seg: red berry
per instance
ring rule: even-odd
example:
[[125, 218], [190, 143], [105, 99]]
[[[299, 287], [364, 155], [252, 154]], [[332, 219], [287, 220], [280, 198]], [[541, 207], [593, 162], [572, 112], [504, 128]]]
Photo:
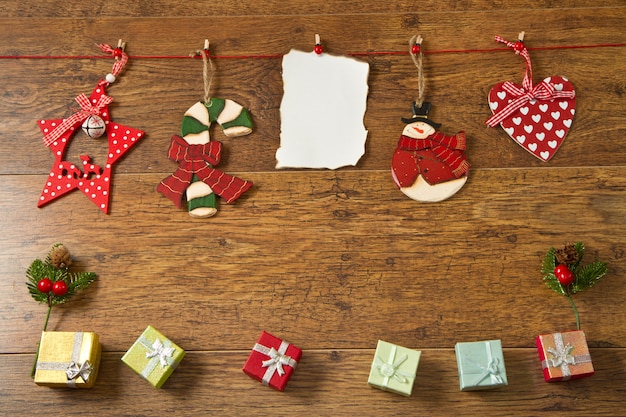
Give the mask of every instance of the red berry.
[[522, 52], [525, 48], [525, 47], [522, 41], [517, 41], [514, 45], [513, 49], [517, 52]]
[[314, 48], [314, 52], [319, 55], [320, 53], [321, 55], [323, 51], [323, 47], [320, 44], [316, 44]]
[[554, 273], [557, 279], [561, 284], [566, 286], [571, 284], [574, 280], [574, 275], [568, 267], [564, 264], [560, 264], [554, 269]]
[[418, 44], [416, 44], [412, 46], [411, 50], [413, 54], [417, 54], [420, 53], [421, 49], [421, 46]]
[[39, 291], [43, 293], [49, 293], [52, 289], [53, 285], [52, 281], [48, 278], [43, 278], [38, 282], [37, 286]]
[[68, 291], [68, 285], [63, 281], [57, 281], [53, 283], [52, 289], [53, 293], [58, 296], [62, 296], [65, 295]]

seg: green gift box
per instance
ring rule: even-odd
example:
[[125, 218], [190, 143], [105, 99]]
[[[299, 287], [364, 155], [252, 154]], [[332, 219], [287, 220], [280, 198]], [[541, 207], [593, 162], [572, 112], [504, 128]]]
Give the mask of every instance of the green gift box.
[[368, 380], [369, 385], [383, 390], [397, 393], [406, 396], [411, 395], [421, 353], [422, 352], [402, 347], [394, 344], [379, 340], [377, 346], [374, 359], [371, 368]]
[[491, 341], [468, 342], [457, 343], [455, 347], [460, 385], [460, 390], [464, 391], [490, 389], [502, 386], [508, 385], [502, 347], [500, 340], [489, 340]]
[[185, 355], [185, 351], [168, 339], [161, 333], [151, 326], [148, 326], [142, 334], [122, 357], [122, 361], [126, 364], [138, 374], [156, 388], [160, 388], [174, 371]]

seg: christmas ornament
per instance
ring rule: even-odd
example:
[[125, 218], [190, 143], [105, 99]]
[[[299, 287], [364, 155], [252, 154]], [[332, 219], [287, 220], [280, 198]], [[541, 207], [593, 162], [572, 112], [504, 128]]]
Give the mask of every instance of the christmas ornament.
[[490, 91], [488, 96], [489, 106], [493, 114], [486, 122], [488, 126], [493, 127], [500, 124], [508, 135], [519, 145], [544, 162], [551, 159], [562, 144], [571, 127], [576, 108], [576, 96], [573, 84], [567, 78], [560, 76], [552, 76], [546, 78], [538, 84], [533, 85], [531, 60], [528, 51], [523, 42], [524, 32], [520, 32], [517, 43], [509, 42], [496, 35], [495, 41], [505, 44], [526, 60], [526, 71], [521, 85], [508, 81], [496, 84]]
[[542, 264], [543, 279], [548, 288], [567, 297], [575, 315], [577, 330], [558, 333], [540, 335], [535, 338], [545, 380], [549, 382], [562, 381], [590, 376], [594, 374], [594, 370], [585, 335], [580, 326], [579, 314], [571, 295], [591, 287], [607, 273], [607, 263], [596, 261], [581, 267], [584, 251], [584, 246], [580, 241], [573, 244], [569, 244], [560, 249], [550, 248], [544, 257]]
[[[88, 287], [96, 278], [96, 274], [92, 272], [70, 272], [69, 268], [71, 264], [71, 255], [64, 245], [57, 243], [50, 250], [45, 260], [35, 259], [26, 271], [27, 280], [26, 285], [31, 296], [38, 302], [47, 304], [48, 309], [43, 331], [45, 334], [52, 309], [54, 305], [65, 303], [80, 290]], [[31, 377], [35, 375], [35, 367], [34, 365]], [[37, 356], [35, 359], [35, 366], [37, 363]]]
[[584, 245], [580, 241], [574, 244], [569, 244], [561, 249], [550, 248], [544, 257], [542, 265], [543, 280], [548, 287], [557, 293], [567, 297], [575, 313], [577, 329], [580, 330], [580, 322], [578, 312], [571, 295], [591, 287], [601, 278], [607, 273], [607, 263], [596, 261], [583, 266], [580, 265], [584, 254]]
[[313, 52], [293, 50], [283, 56], [282, 69], [284, 92], [280, 107], [281, 121], [280, 147], [276, 150], [277, 168], [320, 168], [335, 169], [343, 166], [356, 165], [365, 151], [367, 132], [363, 123], [367, 102], [369, 64], [348, 57], [331, 55], [324, 52], [319, 36], [316, 34], [316, 45]]
[[[64, 119], [39, 120], [39, 126], [44, 136], [44, 144], [49, 147], [55, 158], [53, 165], [39, 200], [39, 208], [76, 189], [80, 190], [98, 207], [108, 215], [112, 176], [114, 164], [136, 144], [144, 135], [143, 131], [119, 124], [112, 120], [108, 106], [114, 99], [106, 94], [106, 88], [114, 82], [128, 60], [128, 55], [123, 51], [124, 45], [120, 40], [116, 49], [104, 44], [99, 45], [101, 50], [114, 56], [115, 60], [112, 71], [104, 79], [100, 80], [88, 98], [84, 93], [75, 98], [81, 109]], [[108, 142], [108, 150], [106, 160], [102, 166], [91, 161], [91, 156], [81, 154], [82, 166], [65, 159], [67, 150], [79, 126], [89, 138], [96, 138], [106, 134]]]
[[410, 41], [410, 54], [418, 71], [418, 96], [412, 104], [412, 118], [400, 118], [406, 125], [398, 142], [391, 164], [392, 178], [400, 190], [409, 197], [417, 201], [432, 202], [442, 201], [450, 197], [460, 190], [466, 182], [470, 165], [467, 160], [464, 152], [466, 148], [466, 137], [463, 131], [451, 136], [442, 133], [437, 130], [441, 125], [429, 119], [428, 115], [432, 107], [432, 103], [424, 101], [425, 80], [423, 75], [422, 36], [414, 36]]
[[211, 141], [209, 130], [213, 123], [219, 124], [227, 137], [235, 137], [247, 135], [252, 132], [253, 124], [249, 111], [245, 108], [232, 100], [210, 97], [210, 88], [213, 71], [213, 65], [210, 57], [208, 39], [203, 50], [198, 52], [202, 56], [204, 67], [204, 99], [190, 107], [184, 114], [181, 130], [181, 136], [176, 135], [172, 137], [168, 153], [168, 158], [180, 164], [175, 173], [162, 180], [156, 189], [173, 201], [176, 206], [181, 208], [185, 196], [190, 217], [201, 218], [210, 217], [217, 214], [216, 195], [220, 196], [228, 203], [232, 203], [252, 186], [252, 182], [229, 175], [213, 168], [220, 162], [222, 143], [217, 141]]

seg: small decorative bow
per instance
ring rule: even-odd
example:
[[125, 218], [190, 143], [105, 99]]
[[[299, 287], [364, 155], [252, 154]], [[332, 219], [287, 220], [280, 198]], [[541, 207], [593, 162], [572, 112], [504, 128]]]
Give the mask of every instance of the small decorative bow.
[[272, 347], [268, 353], [269, 359], [262, 362], [262, 367], [269, 367], [274, 366], [279, 375], [282, 376], [286, 373], [282, 365], [292, 366], [293, 360], [290, 356], [279, 353], [276, 349]]
[[498, 366], [499, 362], [499, 358], [492, 358], [486, 367], [480, 366], [483, 372], [477, 379], [474, 385], [478, 385], [482, 380], [488, 376], [493, 378], [494, 382], [498, 383], [498, 384], [502, 383], [502, 379], [499, 373]]
[[103, 108], [112, 102], [113, 98], [103, 94], [96, 103], [92, 104], [85, 94], [81, 94], [75, 98], [75, 99], [82, 109], [73, 114], [66, 119], [53, 130], [44, 136], [44, 144], [49, 147], [53, 142], [61, 137], [69, 129], [75, 125], [82, 122], [91, 115], [99, 115]]
[[158, 337], [152, 345], [152, 350], [146, 353], [146, 357], [149, 358], [158, 357], [159, 360], [162, 367], [168, 366], [167, 357], [172, 357], [175, 350], [172, 346], [167, 348], [162, 344]]
[[76, 379], [80, 376], [87, 383], [90, 375], [93, 370], [91, 363], [87, 360], [80, 365], [73, 361], [70, 363], [66, 371], [67, 379], [72, 380]]
[[378, 356], [376, 358], [378, 363], [376, 366], [380, 373], [387, 378], [393, 378], [399, 382], [404, 384], [409, 382], [410, 374], [400, 371], [397, 368], [408, 359], [408, 355], [406, 353], [397, 359], [392, 363], [395, 355], [395, 348], [388, 363]]
[[551, 367], [559, 367], [563, 365], [576, 365], [576, 361], [574, 357], [570, 354], [574, 347], [569, 343], [563, 347], [557, 348], [549, 348], [546, 350], [554, 356], [554, 357], [550, 359]]

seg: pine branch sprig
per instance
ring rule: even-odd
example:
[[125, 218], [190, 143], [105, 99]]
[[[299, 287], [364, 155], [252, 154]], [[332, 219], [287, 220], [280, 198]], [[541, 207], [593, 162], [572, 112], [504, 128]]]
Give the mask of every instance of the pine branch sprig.
[[590, 288], [597, 283], [599, 279], [603, 277], [607, 272], [608, 268], [606, 263], [602, 262], [594, 262], [576, 270], [575, 275], [575, 280], [571, 287], [571, 292], [576, 293], [584, 290]]

